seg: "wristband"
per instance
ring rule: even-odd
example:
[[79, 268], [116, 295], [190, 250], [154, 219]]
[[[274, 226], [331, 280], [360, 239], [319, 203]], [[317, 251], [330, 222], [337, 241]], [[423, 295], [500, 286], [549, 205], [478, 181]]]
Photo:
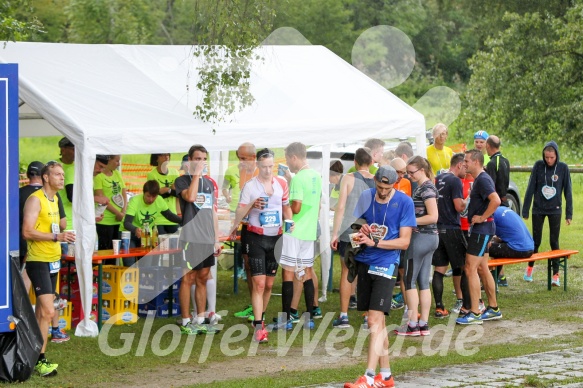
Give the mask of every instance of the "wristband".
[[58, 236], [55, 232], [53, 235], [53, 242], [57, 242], [58, 240]]

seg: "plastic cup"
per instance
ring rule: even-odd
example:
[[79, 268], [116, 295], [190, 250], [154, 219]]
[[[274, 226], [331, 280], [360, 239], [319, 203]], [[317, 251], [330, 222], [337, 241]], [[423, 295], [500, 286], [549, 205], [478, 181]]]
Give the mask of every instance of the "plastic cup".
[[113, 248], [113, 252], [114, 254], [118, 254], [120, 253], [121, 241], [122, 240], [117, 239], [116, 240], [112, 240]]
[[286, 233], [290, 233], [291, 231], [291, 227], [294, 225], [294, 221], [292, 220], [284, 220], [284, 232]]
[[121, 234], [121, 250], [125, 252], [129, 251], [130, 247], [130, 243], [131, 233], [128, 231], [122, 231]]
[[178, 245], [179, 237], [180, 236], [172, 235], [169, 240], [169, 248], [172, 249], [178, 249]]
[[265, 209], [267, 206], [269, 199], [269, 197], [267, 196], [261, 196], [263, 197], [259, 197], [264, 201], [264, 204], [262, 208], [263, 209]]

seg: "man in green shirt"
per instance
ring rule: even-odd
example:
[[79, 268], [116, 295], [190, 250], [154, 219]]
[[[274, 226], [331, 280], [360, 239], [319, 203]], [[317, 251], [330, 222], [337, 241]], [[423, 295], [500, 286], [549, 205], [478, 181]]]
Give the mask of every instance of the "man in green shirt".
[[[167, 166], [170, 159], [170, 153], [166, 153], [164, 154], [151, 154], [150, 164], [155, 167], [147, 174], [147, 181], [154, 180], [158, 182], [160, 188], [159, 195], [166, 203], [169, 209], [172, 213], [177, 214], [177, 201], [174, 180], [180, 176], [177, 170]], [[155, 216], [155, 222], [158, 228], [159, 234], [170, 234], [175, 233], [178, 229], [178, 225], [175, 223], [169, 220], [160, 213]]]
[[[165, 200], [159, 195], [160, 191], [160, 186], [157, 180], [148, 180], [143, 187], [143, 194], [139, 194], [132, 197], [128, 203], [127, 212], [124, 219], [122, 230], [127, 230], [132, 232], [132, 246], [139, 246], [141, 237], [143, 232], [144, 223], [148, 222], [151, 228], [157, 224], [157, 220], [161, 218], [174, 223], [181, 223], [182, 219], [170, 210]], [[124, 265], [129, 266], [133, 265], [132, 260], [126, 261], [124, 257]], [[147, 265], [152, 263], [143, 263]]]
[[[384, 150], [385, 142], [380, 139], [372, 138], [365, 141], [364, 147], [370, 149], [373, 162], [369, 168], [369, 172], [374, 175], [378, 169], [380, 163], [382, 159]], [[348, 171], [348, 173], [352, 173], [356, 171], [356, 169], [353, 165]]]
[[293, 328], [291, 316], [291, 309], [294, 287], [302, 287], [303, 282], [306, 310], [310, 315], [310, 319], [305, 326], [310, 329], [314, 328], [313, 317], [313, 311], [315, 290], [312, 278], [312, 269], [314, 262], [314, 243], [317, 238], [317, 230], [322, 184], [320, 174], [313, 169], [309, 168], [307, 161], [307, 152], [304, 144], [296, 142], [290, 144], [285, 150], [286, 163], [295, 176], [291, 179], [290, 190], [290, 202], [293, 215], [294, 227], [292, 233], [284, 233], [282, 254], [280, 264], [283, 268], [282, 301], [283, 312], [287, 314], [287, 321], [279, 323], [276, 327], [282, 329], [289, 330]]
[[67, 222], [66, 230], [73, 230], [73, 214], [72, 210], [73, 192], [74, 172], [75, 146], [68, 138], [64, 137], [59, 141], [58, 145], [60, 149], [60, 153], [61, 157], [59, 159], [65, 174], [64, 188], [58, 191], [63, 202], [63, 206], [65, 210]]

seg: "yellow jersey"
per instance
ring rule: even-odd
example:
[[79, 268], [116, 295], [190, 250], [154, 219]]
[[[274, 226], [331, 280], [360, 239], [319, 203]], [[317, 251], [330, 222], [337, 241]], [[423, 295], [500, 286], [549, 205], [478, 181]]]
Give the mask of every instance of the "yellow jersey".
[[[31, 194], [29, 198], [36, 197], [39, 199], [41, 208], [35, 226], [35, 230], [46, 233], [52, 233], [52, 224], [56, 224], [58, 228], [60, 219], [58, 198], [55, 194], [53, 201], [50, 202], [42, 189]], [[42, 262], [54, 262], [60, 260], [61, 254], [61, 250], [60, 243], [51, 241], [32, 241], [30, 240], [26, 242], [28, 246], [27, 261]]]

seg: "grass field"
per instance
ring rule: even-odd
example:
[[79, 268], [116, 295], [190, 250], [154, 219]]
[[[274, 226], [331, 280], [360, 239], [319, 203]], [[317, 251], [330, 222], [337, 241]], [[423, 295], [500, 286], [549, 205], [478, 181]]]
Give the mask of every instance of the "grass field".
[[[168, 386], [172, 385], [172, 373], [192, 373], [192, 385], [197, 384], [197, 373], [202, 373], [212, 365], [220, 363], [231, 366], [233, 361], [275, 363], [282, 366], [279, 372], [251, 374], [226, 382], [204, 384], [210, 386], [253, 387], [284, 387], [352, 380], [364, 371], [365, 355], [353, 358], [351, 362], [340, 367], [324, 366], [320, 369], [307, 371], [287, 369], [286, 356], [279, 357], [277, 352], [290, 337], [278, 339], [277, 335], [271, 333], [269, 345], [259, 347], [256, 357], [247, 357], [250, 346], [250, 337], [243, 337], [247, 325], [232, 315], [249, 302], [245, 286], [242, 282], [238, 296], [233, 294], [231, 271], [219, 270], [217, 310], [225, 312], [223, 331], [213, 339], [197, 336], [192, 344], [186, 336], [172, 336], [174, 318], [154, 320], [150, 333], [146, 336], [145, 319], [140, 319], [137, 324], [112, 327], [105, 341], [112, 349], [127, 349], [127, 353], [117, 356], [106, 355], [103, 351], [104, 342], [94, 338], [73, 338], [69, 342], [61, 344], [49, 344], [47, 353], [51, 361], [59, 363], [59, 375], [52, 379], [42, 379], [35, 376], [22, 386], [47, 387], [51, 386], [70, 387], [97, 385], [105, 386], [147, 384], [150, 371], [168, 370]], [[461, 363], [479, 363], [483, 361], [569, 347], [583, 346], [583, 307], [580, 302], [583, 297], [583, 255], [576, 255], [569, 263], [569, 291], [546, 290], [546, 265], [538, 264], [534, 283], [522, 282], [523, 265], [508, 266], [505, 270], [511, 286], [500, 291], [499, 300], [507, 326], [504, 330], [484, 324], [485, 336], [494, 336], [491, 344], [487, 337], [481, 338], [476, 354], [464, 355], [451, 348], [444, 354], [429, 354], [420, 350], [427, 344], [408, 338], [400, 356], [392, 358], [392, 371], [397, 376], [405, 372]], [[573, 173], [574, 219], [571, 225], [562, 227], [561, 248], [579, 249], [583, 225], [577, 218], [583, 211], [582, 176]], [[319, 342], [312, 358], [317, 363], [319, 355], [325, 356], [332, 349], [349, 348], [348, 358], [361, 344], [358, 336], [332, 332], [329, 326], [317, 321], [324, 340]], [[33, 159], [50, 160], [58, 157], [57, 138], [21, 139], [21, 164], [26, 164]], [[542, 145], [527, 145], [510, 144], [502, 149], [513, 165], [530, 165], [541, 157]], [[292, 342], [288, 356], [301, 357], [307, 343], [301, 333]], [[339, 301], [338, 293], [328, 293], [328, 301], [320, 305], [324, 313], [338, 311]], [[524, 193], [528, 179], [528, 173], [513, 173], [512, 178]], [[274, 296], [267, 313], [268, 320], [275, 315], [281, 305], [280, 296]], [[125, 161], [147, 163], [148, 155], [123, 156]], [[444, 299], [446, 306], [452, 306], [451, 282], [447, 281]], [[400, 323], [401, 310], [387, 318], [387, 324], [395, 325]], [[350, 311], [350, 320], [357, 327], [363, 318], [356, 311]], [[545, 226], [542, 250], [548, 250], [548, 227]], [[339, 266], [336, 258], [334, 269], [334, 285], [338, 284]], [[522, 332], [515, 337], [508, 335], [515, 323]], [[567, 335], [560, 333], [553, 335], [552, 330], [561, 327], [569, 328]], [[454, 338], [460, 338], [463, 328], [453, 327]], [[191, 349], [186, 363], [180, 363], [186, 349]], [[327, 349], [325, 339], [339, 341]], [[432, 329], [442, 322], [431, 318]], [[535, 327], [546, 335], [534, 336]], [[496, 342], [497, 337], [509, 340], [505, 343]], [[281, 292], [278, 279], [274, 292]], [[390, 336], [391, 343], [396, 342], [395, 335]], [[566, 163], [576, 163], [567, 156]], [[242, 349], [241, 354], [234, 354], [238, 348]], [[530, 334], [528, 327], [531, 322], [533, 326]], [[224, 345], [230, 337], [232, 342]]]

